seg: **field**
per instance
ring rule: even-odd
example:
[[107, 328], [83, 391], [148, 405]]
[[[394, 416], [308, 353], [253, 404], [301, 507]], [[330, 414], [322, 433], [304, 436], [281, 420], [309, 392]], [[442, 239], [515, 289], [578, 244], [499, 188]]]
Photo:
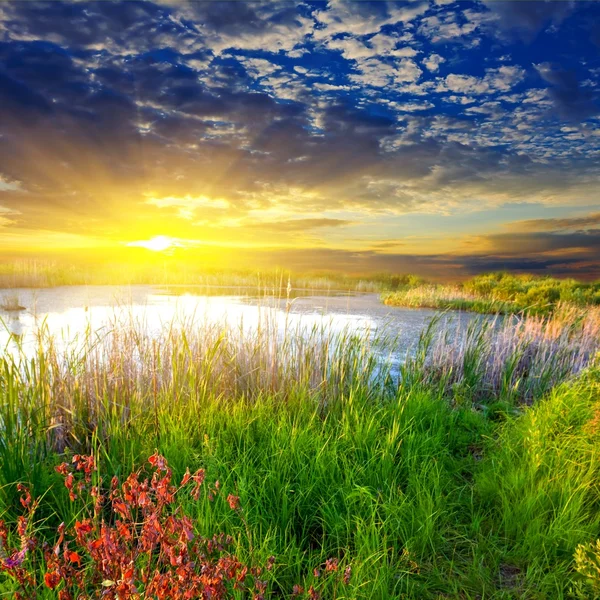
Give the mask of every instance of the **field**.
[[0, 364], [0, 491], [1, 594], [5, 597], [68, 598], [391, 598], [424, 599], [595, 598], [600, 590], [599, 563], [600, 503], [600, 371], [596, 360], [600, 337], [600, 313], [564, 308], [549, 317], [512, 318], [483, 327], [474, 326], [460, 339], [440, 330], [437, 323], [423, 333], [418, 350], [396, 369], [394, 342], [316, 328], [309, 333], [290, 330], [279, 337], [267, 317], [255, 334], [207, 325], [199, 330], [181, 322], [153, 339], [135, 322], [119, 322], [102, 340], [90, 335], [81, 347], [63, 351], [44, 338], [33, 361], [4, 356]]

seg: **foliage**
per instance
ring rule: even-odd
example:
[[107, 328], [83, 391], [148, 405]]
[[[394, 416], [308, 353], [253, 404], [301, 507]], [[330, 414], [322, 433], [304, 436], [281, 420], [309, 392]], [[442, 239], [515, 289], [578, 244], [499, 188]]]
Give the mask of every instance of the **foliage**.
[[595, 540], [597, 541], [578, 545], [575, 554], [575, 569], [584, 579], [584, 585], [579, 586], [580, 591], [584, 587], [583, 592], [596, 598], [600, 598], [600, 539]]

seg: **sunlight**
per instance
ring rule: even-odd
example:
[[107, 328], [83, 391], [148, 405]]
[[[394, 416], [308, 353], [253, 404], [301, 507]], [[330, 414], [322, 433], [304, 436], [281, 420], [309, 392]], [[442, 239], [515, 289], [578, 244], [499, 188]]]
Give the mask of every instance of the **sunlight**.
[[167, 236], [160, 235], [147, 240], [140, 240], [128, 243], [127, 247], [141, 247], [156, 252], [160, 252], [168, 250], [179, 245], [176, 240]]

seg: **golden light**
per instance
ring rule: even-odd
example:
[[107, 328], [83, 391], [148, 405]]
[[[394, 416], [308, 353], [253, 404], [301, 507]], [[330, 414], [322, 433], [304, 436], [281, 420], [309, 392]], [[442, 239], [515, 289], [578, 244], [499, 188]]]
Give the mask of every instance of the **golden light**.
[[156, 252], [163, 252], [179, 245], [177, 241], [167, 236], [160, 235], [147, 240], [140, 240], [128, 243], [127, 246], [132, 247], [141, 247]]

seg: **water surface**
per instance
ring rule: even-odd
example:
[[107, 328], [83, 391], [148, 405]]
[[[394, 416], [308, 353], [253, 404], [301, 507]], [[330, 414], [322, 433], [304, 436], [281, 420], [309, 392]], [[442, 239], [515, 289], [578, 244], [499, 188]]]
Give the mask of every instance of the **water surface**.
[[[185, 327], [199, 327], [208, 322], [251, 331], [267, 322], [279, 330], [309, 331], [315, 327], [325, 327], [334, 332], [347, 330], [366, 335], [384, 334], [396, 338], [400, 355], [414, 347], [420, 334], [439, 312], [431, 309], [414, 309], [386, 306], [381, 303], [377, 294], [355, 293], [312, 292], [307, 290], [281, 298], [264, 295], [258, 296], [256, 290], [248, 289], [246, 295], [237, 287], [234, 295], [207, 294], [205, 290], [162, 288], [153, 286], [138, 285], [134, 286], [71, 286], [37, 290], [21, 289], [0, 292], [0, 296], [16, 298], [24, 310], [14, 311], [0, 310], [0, 317], [5, 325], [0, 328], [0, 347], [6, 352], [20, 351], [29, 356], [33, 353], [40, 330], [54, 337], [59, 347], [78, 343], [87, 333], [100, 337], [115, 327], [115, 323], [135, 323], [151, 335], [157, 335], [164, 327], [174, 323], [185, 323]], [[459, 331], [464, 330], [469, 322], [483, 317], [474, 314], [453, 312], [444, 314], [443, 320], [450, 320]], [[223, 294], [229, 294], [229, 290], [219, 290]]]

